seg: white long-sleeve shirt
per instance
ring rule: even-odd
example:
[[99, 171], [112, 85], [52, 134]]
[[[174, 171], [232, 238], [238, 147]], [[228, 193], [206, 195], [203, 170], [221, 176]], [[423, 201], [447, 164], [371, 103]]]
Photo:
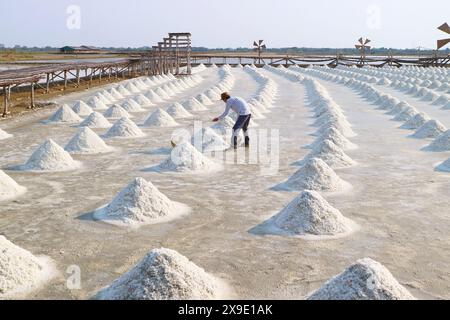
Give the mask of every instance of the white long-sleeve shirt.
[[220, 117], [219, 115], [219, 119], [222, 119], [226, 117], [231, 109], [233, 111], [238, 114], [238, 116], [251, 114], [251, 111], [246, 101], [241, 98], [237, 97], [230, 97], [227, 101], [226, 103], [226, 107], [224, 112]]

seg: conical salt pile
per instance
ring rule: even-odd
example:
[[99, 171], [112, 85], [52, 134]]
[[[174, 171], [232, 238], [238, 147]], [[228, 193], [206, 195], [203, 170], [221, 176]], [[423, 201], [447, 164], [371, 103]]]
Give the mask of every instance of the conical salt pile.
[[100, 113], [95, 111], [89, 115], [80, 125], [80, 127], [101, 128], [108, 128], [112, 126], [112, 124]]
[[136, 266], [116, 280], [108, 287], [100, 291], [96, 296], [97, 299], [112, 300], [193, 300], [224, 299], [227, 291], [227, 286], [219, 280], [207, 273], [202, 269], [182, 255], [175, 251], [169, 249], [161, 248], [150, 251]]
[[119, 119], [124, 117], [131, 118], [132, 116], [124, 109], [120, 106], [116, 104], [113, 104], [109, 109], [105, 111], [103, 115], [107, 118], [114, 119]]
[[172, 151], [171, 156], [158, 166], [156, 169], [164, 171], [191, 172], [205, 173], [215, 171], [222, 169], [222, 166], [212, 161], [206, 157], [195, 148], [191, 143], [187, 142], [183, 142], [176, 146]]
[[87, 127], [82, 127], [79, 131], [67, 144], [65, 147], [66, 151], [72, 154], [88, 154], [105, 153], [110, 152], [114, 149], [106, 145], [106, 144], [97, 134]]
[[210, 127], [220, 135], [226, 135], [230, 134], [235, 123], [235, 121], [229, 116], [227, 116], [223, 119], [218, 121], [218, 122]]
[[163, 99], [170, 99], [170, 97], [167, 92], [166, 92], [160, 87], [155, 90], [155, 93]]
[[88, 102], [89, 106], [93, 109], [97, 111], [107, 110], [108, 108], [105, 103], [101, 101], [98, 97], [92, 97]]
[[[356, 163], [347, 155], [344, 152], [341, 148], [336, 145], [329, 139], [325, 139], [318, 144], [311, 152], [306, 158], [307, 159], [315, 157], [316, 158], [320, 158], [327, 163], [330, 167], [335, 168], [343, 168], [351, 166]], [[300, 161], [301, 165], [304, 161]]]
[[203, 105], [195, 98], [190, 98], [190, 99], [182, 104], [183, 106], [186, 110], [195, 112], [196, 111], [204, 111], [208, 109]]
[[154, 105], [151, 100], [142, 94], [140, 94], [134, 98], [134, 101], [138, 103], [140, 106], [145, 107], [153, 106]]
[[176, 102], [175, 103], [168, 107], [166, 110], [167, 113], [174, 118], [190, 118], [194, 116], [186, 110], [180, 103]]
[[447, 130], [447, 131], [438, 136], [430, 145], [425, 148], [426, 150], [430, 151], [441, 152], [446, 151], [450, 151], [450, 130]]
[[220, 94], [217, 94], [217, 92], [211, 88], [212, 89], [207, 90], [205, 94], [210, 100], [215, 101], [220, 99]]
[[108, 138], [121, 137], [126, 138], [137, 137], [141, 137], [146, 136], [133, 121], [128, 118], [124, 117], [115, 122], [113, 126], [108, 130], [104, 137]]
[[144, 121], [143, 126], [148, 127], [168, 127], [177, 126], [178, 124], [167, 112], [159, 108], [155, 111]]
[[419, 128], [423, 125], [428, 121], [432, 119], [426, 114], [421, 112], [422, 113], [417, 114], [412, 118], [403, 124], [400, 128], [405, 129], [411, 130], [415, 130]]
[[178, 203], [172, 201], [163, 194], [151, 183], [142, 178], [135, 178], [130, 184], [121, 191], [118, 194], [108, 205], [95, 211], [94, 216], [95, 219], [102, 220], [109, 223], [128, 226], [136, 226], [142, 224], [147, 224], [163, 222], [176, 218], [188, 212], [189, 208], [182, 204]]
[[302, 191], [300, 190], [328, 191], [327, 192], [341, 191], [349, 189], [350, 185], [339, 177], [332, 168], [327, 165], [322, 159], [316, 158], [310, 158], [285, 182], [278, 186], [282, 189]]
[[109, 91], [109, 92], [115, 99], [119, 100], [124, 99], [124, 96], [118, 92], [115, 88], [111, 88]]
[[429, 120], [419, 128], [417, 130], [412, 136], [412, 137], [421, 139], [426, 138], [435, 138], [446, 131], [447, 130], [443, 124], [436, 120]]
[[65, 104], [59, 108], [47, 121], [47, 122], [54, 123], [70, 123], [72, 124], [81, 122], [83, 120], [67, 105]]
[[154, 103], [156, 103], [163, 102], [163, 99], [157, 94], [153, 90], [149, 90], [146, 94], [145, 96]]
[[74, 112], [80, 116], [86, 116], [90, 115], [93, 111], [93, 109], [86, 104], [86, 103], [81, 100], [78, 100], [74, 105], [72, 109]]
[[141, 112], [145, 111], [136, 101], [132, 99], [128, 99], [121, 104], [121, 107], [128, 112], [132, 112], [130, 113], [137, 112]]
[[438, 165], [436, 169], [437, 171], [450, 172], [450, 158], [448, 159], [439, 165]]
[[72, 170], [80, 167], [81, 163], [77, 161], [73, 160], [70, 154], [52, 140], [50, 139], [45, 142], [36, 150], [34, 152], [26, 163], [18, 168], [19, 170], [30, 171], [61, 171]]
[[118, 92], [123, 96], [128, 96], [133, 94], [122, 85], [120, 85], [117, 89]]
[[339, 132], [336, 128], [330, 127], [324, 132], [310, 145], [309, 144], [309, 148], [314, 149], [318, 147], [323, 141], [328, 139], [328, 140], [332, 141], [335, 145], [343, 149], [344, 150], [352, 150], [357, 148], [357, 146], [350, 141]]
[[365, 258], [359, 260], [354, 264], [349, 267], [342, 273], [332, 278], [328, 281], [320, 288], [309, 296], [308, 300], [413, 300], [415, 299], [393, 276], [383, 265], [369, 258]]
[[125, 87], [130, 93], [135, 94], [139, 93], [140, 91], [133, 83], [129, 82], [125, 85]]
[[35, 256], [28, 251], [12, 243], [2, 235], [0, 235], [0, 299], [13, 298], [22, 298], [27, 294], [39, 288], [55, 276], [56, 272], [52, 263], [48, 258], [40, 257]]
[[26, 188], [21, 186], [9, 176], [1, 170], [0, 171], [0, 202], [3, 201], [7, 200], [12, 199], [25, 193], [27, 189]]
[[309, 235], [318, 236], [339, 236], [347, 234], [355, 229], [355, 223], [344, 217], [338, 210], [333, 207], [316, 191], [305, 190], [277, 214], [264, 224], [268, 226], [270, 225], [280, 230], [282, 234], [294, 236], [305, 236]]
[[393, 119], [395, 121], [408, 121], [418, 114], [418, 111], [413, 107], [408, 107], [396, 115]]
[[202, 93], [203, 94], [199, 94], [196, 98], [199, 102], [205, 106], [213, 104], [212, 103], [212, 102], [206, 95]]
[[175, 95], [175, 93], [170, 87], [168, 84], [164, 84], [161, 88], [169, 97], [171, 97]]
[[3, 140], [13, 137], [13, 135], [8, 133], [1, 129], [0, 130], [0, 140]]
[[191, 140], [192, 144], [196, 148], [201, 152], [221, 151], [225, 150], [229, 148], [229, 144], [224, 140], [222, 136], [218, 135], [213, 129], [209, 128], [203, 128], [197, 131], [193, 136]]

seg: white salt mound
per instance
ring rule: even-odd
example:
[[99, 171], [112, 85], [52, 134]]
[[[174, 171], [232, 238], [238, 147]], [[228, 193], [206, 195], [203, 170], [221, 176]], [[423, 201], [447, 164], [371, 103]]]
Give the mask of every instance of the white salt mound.
[[0, 202], [3, 201], [12, 199], [25, 193], [27, 189], [26, 188], [21, 186], [9, 176], [1, 170], [0, 171]]
[[113, 126], [108, 130], [104, 137], [108, 138], [119, 137], [127, 138], [130, 137], [141, 137], [146, 136], [133, 121], [128, 118], [124, 117], [115, 122]]
[[108, 128], [112, 126], [112, 124], [100, 113], [95, 111], [89, 115], [80, 125], [80, 127], [101, 128]]
[[182, 172], [210, 172], [220, 170], [222, 166], [214, 162], [206, 157], [195, 148], [191, 143], [187, 142], [183, 142], [176, 146], [172, 151], [171, 156], [158, 166], [159, 169], [164, 170]]
[[343, 168], [351, 166], [355, 164], [355, 163], [349, 156], [344, 153], [344, 151], [330, 140], [326, 139], [320, 142], [311, 152], [305, 159], [316, 157], [314, 158], [320, 158], [327, 163], [330, 167], [335, 168]]
[[0, 234], [0, 299], [22, 297], [28, 293], [39, 288], [52, 278], [54, 277], [55, 271], [53, 265], [48, 258], [41, 257], [39, 258], [35, 256], [28, 251], [15, 245]]
[[23, 165], [19, 167], [19, 170], [30, 171], [63, 171], [72, 170], [80, 167], [81, 163], [77, 161], [73, 160], [69, 153], [53, 141], [54, 140], [49, 139], [40, 146], [31, 156], [27, 162]]
[[439, 165], [437, 166], [436, 170], [446, 172], [450, 172], [450, 158], [448, 159]]
[[65, 104], [59, 108], [47, 121], [48, 122], [61, 123], [78, 123], [82, 121], [82, 119], [67, 105]]
[[186, 110], [180, 103], [176, 102], [175, 103], [168, 107], [166, 110], [167, 113], [174, 118], [189, 118], [194, 116]]
[[104, 102], [102, 101], [97, 97], [94, 97], [88, 102], [91, 107], [95, 110], [100, 111], [108, 109], [108, 108]]
[[424, 113], [419, 113], [409, 120], [403, 124], [400, 128], [404, 129], [415, 130], [419, 128], [423, 125], [428, 121], [432, 119], [426, 114]]
[[304, 235], [327, 236], [335, 236], [347, 234], [354, 229], [354, 223], [350, 220], [344, 217], [338, 210], [334, 208], [316, 191], [304, 190], [291, 202], [281, 211], [269, 220], [267, 224], [271, 225], [283, 231], [288, 235]]
[[195, 98], [192, 98], [182, 104], [185, 109], [189, 111], [204, 111], [208, 109], [203, 105]]
[[349, 267], [342, 273], [332, 278], [328, 281], [320, 288], [309, 296], [307, 300], [415, 300], [414, 296], [411, 295], [408, 290], [403, 287], [383, 265], [369, 258], [364, 258]]
[[132, 116], [124, 109], [120, 106], [116, 104], [114, 104], [104, 112], [104, 116], [107, 118], [115, 119], [119, 119], [123, 117], [126, 117], [131, 118]]
[[80, 100], [76, 102], [72, 109], [73, 109], [74, 112], [80, 116], [86, 116], [90, 115], [93, 111], [93, 109], [84, 102]]
[[228, 135], [232, 129], [235, 123], [235, 122], [230, 116], [226, 116], [225, 118], [218, 121], [218, 122], [211, 126], [212, 129], [216, 131], [219, 135]]
[[94, 218], [100, 220], [113, 224], [125, 226], [135, 226], [143, 224], [151, 224], [169, 221], [189, 212], [189, 208], [182, 204], [172, 201], [163, 194], [151, 183], [142, 178], [135, 178], [130, 184], [121, 191], [118, 194], [108, 205], [95, 211]]
[[192, 300], [223, 299], [226, 291], [225, 286], [222, 282], [209, 274], [182, 255], [175, 251], [169, 249], [161, 248], [150, 251], [136, 266], [116, 280], [108, 287], [103, 289], [97, 294], [96, 298], [104, 300]]
[[145, 109], [142, 108], [140, 104], [138, 104], [135, 100], [131, 99], [128, 99], [122, 103], [121, 107], [128, 112], [141, 112], [145, 110]]
[[224, 140], [222, 136], [218, 135], [213, 129], [209, 128], [203, 128], [195, 132], [191, 140], [192, 144], [196, 148], [201, 152], [222, 151], [229, 148], [229, 144]]
[[72, 154], [88, 154], [105, 153], [110, 152], [114, 149], [106, 145], [106, 144], [96, 133], [87, 127], [82, 127], [76, 135], [72, 137], [65, 147], [66, 151]]
[[337, 146], [345, 150], [352, 150], [357, 148], [357, 146], [350, 141], [345, 137], [335, 128], [334, 127], [330, 127], [313, 142], [310, 146], [311, 149], [314, 149], [318, 147], [323, 141], [327, 139], [331, 141]]
[[427, 148], [426, 146], [426, 150], [433, 151], [437, 152], [450, 151], [450, 130], [447, 130], [447, 131], [438, 136]]
[[143, 126], [148, 127], [168, 127], [177, 126], [178, 124], [168, 113], [160, 108], [159, 108], [155, 111], [144, 121]]
[[210, 105], [213, 104], [211, 100], [204, 94], [202, 93], [203, 94], [199, 94], [196, 98], [200, 103], [206, 106], [206, 105]]
[[284, 184], [283, 182], [282, 187], [291, 190], [303, 190], [326, 191], [331, 192], [338, 191], [342, 191], [349, 188], [349, 184], [343, 180], [335, 173], [333, 169], [326, 164], [321, 158], [309, 158]]
[[429, 120], [419, 128], [417, 130], [412, 136], [415, 138], [423, 139], [424, 138], [435, 138], [447, 130], [443, 124], [436, 120]]
[[3, 140], [13, 137], [13, 135], [8, 133], [1, 129], [0, 130], [0, 140]]

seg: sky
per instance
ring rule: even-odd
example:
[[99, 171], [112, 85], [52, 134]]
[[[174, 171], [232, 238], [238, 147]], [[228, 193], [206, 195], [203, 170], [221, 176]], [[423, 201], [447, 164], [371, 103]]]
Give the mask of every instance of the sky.
[[61, 47], [65, 45], [90, 45], [102, 47], [137, 47], [154, 45], [170, 32], [192, 32], [193, 46], [230, 48], [251, 47], [254, 40], [264, 39], [268, 47], [328, 47], [335, 48], [352, 47], [360, 36], [370, 38], [374, 47], [411, 48], [435, 48], [437, 39], [450, 37], [436, 28], [445, 22], [450, 22], [450, 0], [349, 0], [334, 1], [330, 0], [315, 0], [311, 1], [295, 0], [143, 0], [16, 0], [12, 1], [0, 0], [0, 43], [9, 47], [16, 45]]

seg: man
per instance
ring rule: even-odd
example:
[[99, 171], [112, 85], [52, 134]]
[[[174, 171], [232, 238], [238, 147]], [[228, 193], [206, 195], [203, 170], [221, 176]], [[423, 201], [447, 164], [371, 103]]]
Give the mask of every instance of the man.
[[237, 149], [237, 135], [240, 129], [242, 129], [244, 133], [245, 139], [245, 147], [249, 147], [250, 140], [248, 134], [248, 128], [251, 117], [251, 113], [250, 109], [248, 105], [242, 98], [236, 97], [231, 97], [227, 92], [221, 93], [221, 100], [226, 103], [226, 107], [224, 113], [211, 121], [216, 122], [221, 120], [227, 116], [230, 110], [234, 111], [238, 116], [235, 125], [233, 126], [232, 143], [235, 149]]

